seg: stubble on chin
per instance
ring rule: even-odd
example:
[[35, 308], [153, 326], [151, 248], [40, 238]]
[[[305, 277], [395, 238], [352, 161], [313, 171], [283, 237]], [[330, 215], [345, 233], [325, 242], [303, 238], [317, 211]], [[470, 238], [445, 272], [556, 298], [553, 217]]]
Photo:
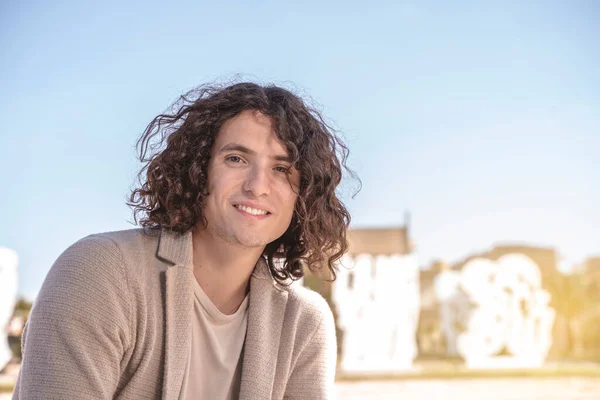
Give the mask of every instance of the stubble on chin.
[[263, 247], [267, 245], [270, 241], [269, 239], [260, 234], [249, 229], [245, 231], [241, 232], [236, 232], [232, 229], [222, 229], [216, 229], [214, 233], [218, 238], [231, 245], [242, 246], [242, 247], [251, 248]]

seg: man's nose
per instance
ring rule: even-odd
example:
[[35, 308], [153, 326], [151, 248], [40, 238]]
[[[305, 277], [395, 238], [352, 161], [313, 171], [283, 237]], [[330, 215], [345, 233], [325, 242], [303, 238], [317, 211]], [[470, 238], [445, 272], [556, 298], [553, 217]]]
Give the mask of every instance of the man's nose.
[[251, 192], [254, 196], [258, 197], [264, 195], [268, 195], [270, 192], [271, 178], [268, 169], [256, 166], [250, 169], [244, 183], [243, 189], [248, 192]]

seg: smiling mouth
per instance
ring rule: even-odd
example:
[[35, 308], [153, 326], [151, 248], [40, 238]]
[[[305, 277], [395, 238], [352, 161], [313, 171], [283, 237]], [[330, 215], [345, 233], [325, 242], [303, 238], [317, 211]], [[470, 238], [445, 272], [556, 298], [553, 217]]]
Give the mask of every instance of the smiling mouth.
[[258, 216], [270, 215], [271, 213], [265, 210], [250, 207], [242, 205], [234, 205], [235, 208], [251, 215]]

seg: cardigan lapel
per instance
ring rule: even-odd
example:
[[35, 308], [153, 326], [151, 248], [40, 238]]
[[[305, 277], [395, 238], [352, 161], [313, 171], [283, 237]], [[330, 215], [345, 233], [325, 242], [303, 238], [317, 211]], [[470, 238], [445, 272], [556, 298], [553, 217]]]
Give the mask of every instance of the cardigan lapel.
[[284, 315], [288, 296], [288, 292], [276, 285], [264, 260], [261, 257], [251, 278], [247, 331], [243, 353], [243, 360], [240, 393], [239, 400], [256, 400], [271, 399], [277, 364], [277, 359]]
[[177, 400], [180, 394], [191, 343], [191, 320], [193, 304], [192, 281], [193, 277], [192, 258], [192, 246], [191, 233], [182, 235], [171, 232], [163, 231], [160, 237], [156, 257], [170, 264], [165, 274], [165, 352], [162, 400]]

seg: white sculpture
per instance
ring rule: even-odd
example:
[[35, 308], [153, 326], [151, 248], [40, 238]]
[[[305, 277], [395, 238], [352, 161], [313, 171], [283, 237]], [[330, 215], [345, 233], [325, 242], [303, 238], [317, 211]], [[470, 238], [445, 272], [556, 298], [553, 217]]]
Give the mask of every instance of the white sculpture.
[[[542, 365], [552, 344], [551, 334], [555, 313], [549, 306], [550, 296], [542, 287], [540, 270], [532, 260], [521, 254], [507, 254], [496, 261], [480, 258], [469, 261], [460, 272], [452, 271], [445, 271], [436, 276], [435, 289], [440, 305], [441, 322], [450, 354], [457, 353], [463, 357], [467, 366], [473, 368], [522, 367], [538, 367]], [[501, 352], [506, 354], [499, 356]]]
[[12, 358], [12, 353], [9, 347], [7, 335], [9, 325], [11, 321], [16, 303], [17, 297], [17, 272], [18, 256], [13, 250], [6, 248], [0, 247], [0, 371], [4, 368]]
[[406, 370], [412, 368], [412, 362], [417, 353], [416, 336], [420, 305], [419, 282], [419, 270], [416, 255], [373, 256], [369, 254], [360, 254], [354, 258], [347, 255], [341, 260], [339, 272], [332, 288], [332, 297], [338, 311], [338, 326], [344, 331], [340, 368], [347, 372], [390, 372]]

